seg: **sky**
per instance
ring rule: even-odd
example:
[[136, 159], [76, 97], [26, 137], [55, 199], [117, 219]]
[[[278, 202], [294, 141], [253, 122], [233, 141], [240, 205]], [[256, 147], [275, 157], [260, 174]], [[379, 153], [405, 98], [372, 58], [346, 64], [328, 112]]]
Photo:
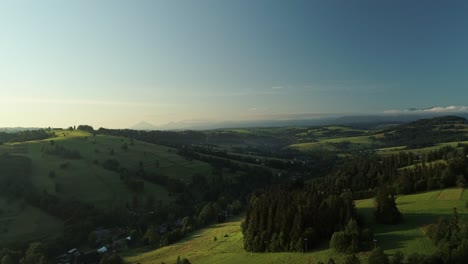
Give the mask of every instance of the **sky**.
[[468, 14], [468, 1], [375, 1], [335, 0], [313, 1], [237, 0], [233, 1], [183, 0], [154, 1], [61, 0], [0, 0], [0, 127], [16, 126], [67, 127], [71, 125], [88, 124], [98, 127], [125, 128], [144, 121], [157, 125], [173, 122], [198, 121], [254, 120], [305, 114], [355, 114], [398, 113], [410, 108], [457, 109], [468, 111]]

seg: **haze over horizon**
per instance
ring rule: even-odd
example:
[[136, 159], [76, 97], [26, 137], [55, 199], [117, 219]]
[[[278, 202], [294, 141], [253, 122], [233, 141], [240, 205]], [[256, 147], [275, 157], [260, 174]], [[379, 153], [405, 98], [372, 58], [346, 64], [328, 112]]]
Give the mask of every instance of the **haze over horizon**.
[[467, 13], [468, 3], [461, 1], [271, 1], [267, 0], [251, 1], [90, 1], [11, 1], [0, 2], [0, 127], [43, 127], [47, 126], [64, 127], [77, 124], [89, 124], [97, 127], [122, 128], [144, 121], [157, 125], [173, 122], [200, 120], [208, 122], [238, 120], [252, 120], [301, 114], [404, 114], [410, 112], [467, 112], [468, 56]]

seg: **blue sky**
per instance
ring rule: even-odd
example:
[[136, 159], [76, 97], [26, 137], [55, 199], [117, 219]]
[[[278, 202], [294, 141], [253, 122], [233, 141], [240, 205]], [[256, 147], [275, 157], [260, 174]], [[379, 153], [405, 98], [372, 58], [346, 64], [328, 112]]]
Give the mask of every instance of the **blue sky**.
[[0, 126], [65, 126], [84, 123], [103, 127], [128, 127], [143, 120], [156, 124], [189, 120], [217, 121], [222, 120], [264, 119], [279, 116], [309, 113], [380, 113], [411, 108], [466, 106], [468, 95], [468, 15], [468, 5], [463, 1], [278, 1], [271, 0], [201, 1], [116, 1], [49, 1], [0, 1]]

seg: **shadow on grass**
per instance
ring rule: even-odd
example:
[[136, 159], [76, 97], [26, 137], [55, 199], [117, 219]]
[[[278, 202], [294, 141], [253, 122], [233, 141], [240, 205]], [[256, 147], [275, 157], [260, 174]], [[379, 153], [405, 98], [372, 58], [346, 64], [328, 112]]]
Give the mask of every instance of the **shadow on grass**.
[[445, 215], [425, 213], [407, 213], [403, 215], [403, 220], [398, 224], [393, 225], [375, 224], [371, 225], [375, 233], [375, 238], [377, 241], [377, 246], [381, 246], [385, 250], [401, 249], [405, 247], [409, 241], [426, 237], [421, 228], [426, 225], [430, 224], [437, 223], [439, 219], [444, 217], [448, 218], [451, 215]]
[[450, 218], [451, 214], [432, 213], [428, 212], [414, 213], [402, 213], [402, 220], [399, 224], [391, 225], [378, 224], [374, 222], [374, 209], [369, 207], [365, 208], [358, 208], [357, 212], [362, 219], [366, 226], [371, 227], [374, 231], [378, 246], [380, 246], [385, 250], [402, 249], [411, 241], [420, 238], [426, 237], [421, 227], [436, 223], [442, 218]]
[[402, 234], [387, 233], [383, 234], [376, 234], [375, 237], [376, 241], [377, 239], [376, 245], [383, 248], [385, 250], [401, 249], [402, 248], [406, 245], [406, 242], [413, 240], [419, 237], [419, 236], [414, 235], [410, 234]]

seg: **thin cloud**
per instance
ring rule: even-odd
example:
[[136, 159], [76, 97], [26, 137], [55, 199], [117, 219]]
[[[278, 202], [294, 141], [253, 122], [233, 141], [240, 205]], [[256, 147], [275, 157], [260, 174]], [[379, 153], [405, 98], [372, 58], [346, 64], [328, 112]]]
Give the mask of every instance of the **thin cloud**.
[[384, 113], [391, 114], [410, 114], [437, 113], [468, 113], [468, 106], [445, 106], [447, 107], [435, 106], [437, 107], [433, 107], [422, 109], [413, 108], [402, 110], [388, 110], [384, 111]]
[[284, 86], [274, 86], [270, 88], [273, 90], [280, 90], [284, 89]]

